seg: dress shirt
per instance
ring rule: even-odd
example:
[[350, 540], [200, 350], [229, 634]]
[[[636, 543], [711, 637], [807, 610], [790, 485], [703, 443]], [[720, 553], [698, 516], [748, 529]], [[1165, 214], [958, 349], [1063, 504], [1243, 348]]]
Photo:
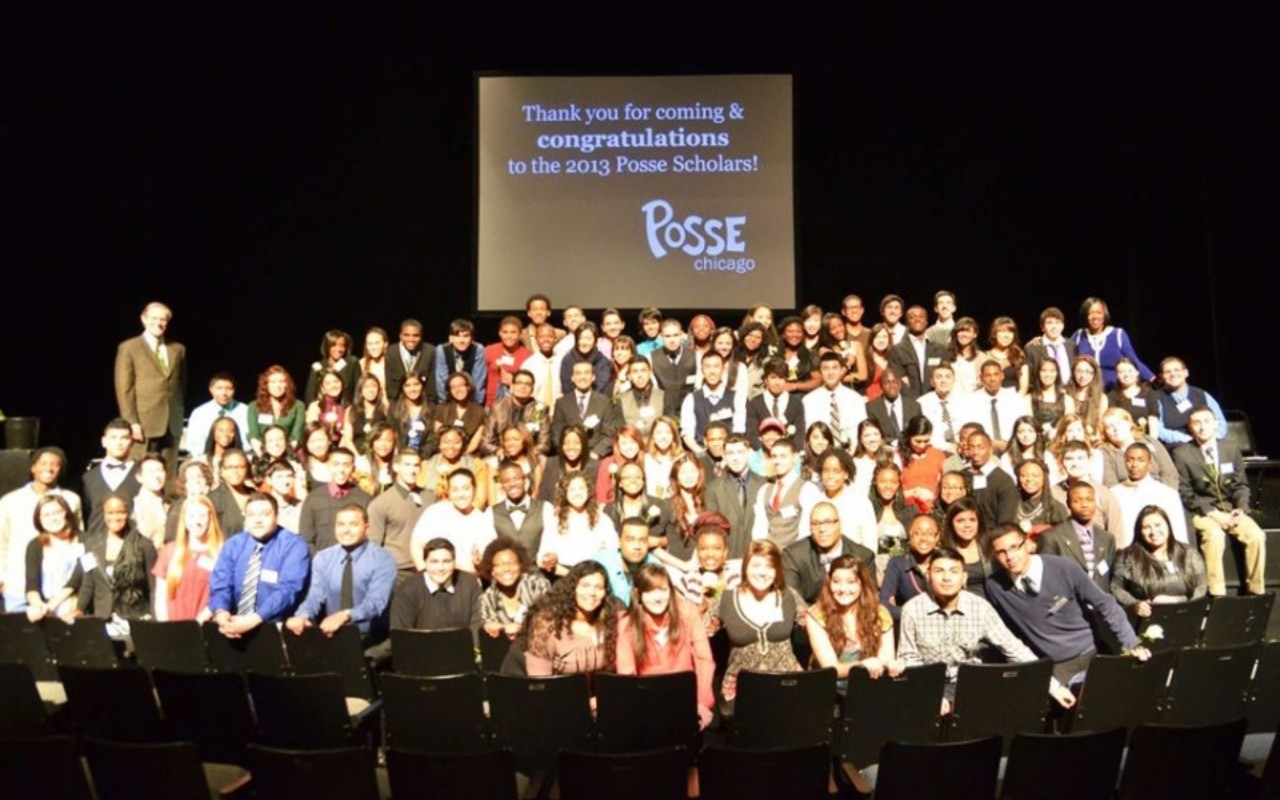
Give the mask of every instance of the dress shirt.
[[811, 536], [810, 521], [811, 512], [816, 505], [823, 502], [832, 504], [837, 510], [842, 535], [874, 552], [878, 546], [877, 520], [875, 511], [866, 493], [858, 493], [851, 484], [845, 486], [835, 498], [828, 497], [823, 489], [812, 483], [808, 483], [802, 488], [799, 501], [800, 505], [799, 539]]
[[235, 446], [247, 451], [249, 431], [248, 406], [234, 399], [226, 406], [220, 406], [216, 401], [210, 400], [192, 410], [188, 418], [185, 437], [185, 448], [188, 452], [196, 455], [204, 453], [210, 432], [216, 420], [222, 417], [229, 417], [237, 424], [239, 439]]
[[[694, 400], [699, 393], [706, 397], [712, 406], [721, 401], [729, 387], [723, 382], [713, 390], [704, 385], [684, 398], [681, 405], [680, 420], [681, 432], [684, 437], [691, 438], [695, 436], [696, 426], [696, 417], [694, 409]], [[728, 421], [732, 433], [744, 433], [746, 426], [746, 392], [735, 392], [732, 401], [732, 413], [726, 417], [717, 417], [713, 412], [707, 422]]]
[[[1160, 423], [1158, 434], [1158, 440], [1167, 445], [1178, 445], [1190, 443], [1194, 441], [1190, 434], [1184, 429], [1171, 429], [1166, 426], [1164, 418], [1164, 405], [1153, 398], [1157, 409]], [[1218, 402], [1209, 392], [1204, 391], [1205, 405], [1212, 411], [1217, 423], [1216, 438], [1220, 440], [1227, 438], [1229, 431], [1228, 422]], [[1169, 393], [1176, 405], [1189, 402], [1189, 384], [1185, 384], [1179, 391]]]
[[1006, 626], [990, 603], [970, 591], [961, 591], [956, 608], [949, 612], [943, 610], [928, 592], [917, 595], [904, 605], [901, 612], [899, 656], [908, 667], [936, 663], [945, 663], [948, 681], [956, 680], [959, 664], [983, 664], [982, 654], [988, 644], [997, 648], [1009, 662], [1023, 663], [1037, 660], [1036, 654]]
[[997, 414], [1000, 424], [999, 437], [991, 428], [991, 403], [993, 396], [984, 390], [974, 393], [972, 401], [976, 407], [973, 413], [977, 421], [981, 423], [989, 436], [994, 440], [1009, 440], [1013, 438], [1015, 424], [1017, 419], [1030, 413], [1027, 399], [1019, 394], [1017, 390], [1009, 387], [1002, 387], [995, 396]]
[[832, 431], [845, 443], [851, 445], [857, 441], [856, 431], [858, 426], [867, 416], [865, 398], [853, 390], [840, 384], [834, 390], [821, 386], [806, 394], [802, 400], [806, 425], [811, 427], [816, 421], [831, 425], [831, 407], [833, 395], [839, 411], [841, 431]]
[[455, 547], [456, 569], [473, 574], [476, 570], [476, 564], [473, 558], [473, 550], [481, 550], [496, 537], [491, 511], [474, 509], [464, 515], [446, 499], [428, 507], [419, 517], [413, 529], [410, 542], [411, 552], [421, 556], [424, 547], [430, 539], [440, 537], [449, 540]]
[[[353, 583], [351, 619], [364, 635], [385, 633], [391, 593], [397, 570], [394, 557], [377, 545], [366, 540], [351, 551]], [[304, 600], [295, 614], [316, 622], [331, 614], [344, 610], [341, 604], [341, 586], [348, 551], [340, 544], [318, 552], [313, 561], [310, 586]]]
[[475, 633], [480, 627], [480, 602], [481, 588], [478, 580], [472, 575], [455, 571], [448, 586], [442, 587], [435, 584], [424, 574], [406, 580], [395, 592], [392, 601], [390, 624], [392, 629], [435, 630], [468, 627]]
[[[311, 558], [306, 542], [299, 535], [278, 527], [263, 543], [260, 575], [256, 598], [255, 612], [266, 622], [278, 622], [288, 617], [301, 599], [309, 574]], [[241, 532], [230, 538], [221, 551], [211, 574], [209, 609], [214, 613], [225, 610], [235, 615], [247, 567], [259, 541], [247, 532]]]
[[[917, 400], [925, 417], [931, 422], [933, 429], [931, 443], [933, 447], [953, 453], [956, 447], [955, 441], [947, 442], [946, 437], [946, 425], [942, 408], [944, 399], [934, 392], [929, 392], [920, 396]], [[960, 428], [967, 423], [979, 421], [972, 401], [974, 395], [953, 391], [945, 398], [947, 410], [950, 416], [953, 437], [958, 437]], [[989, 427], [989, 422], [984, 425], [984, 429]]]
[[1160, 507], [1169, 516], [1173, 537], [1184, 544], [1191, 544], [1186, 523], [1186, 514], [1178, 491], [1148, 475], [1139, 482], [1126, 481], [1109, 488], [1120, 508], [1121, 521], [1110, 530], [1116, 538], [1117, 550], [1126, 548], [1134, 541], [1135, 529], [1141, 509], [1149, 505]]

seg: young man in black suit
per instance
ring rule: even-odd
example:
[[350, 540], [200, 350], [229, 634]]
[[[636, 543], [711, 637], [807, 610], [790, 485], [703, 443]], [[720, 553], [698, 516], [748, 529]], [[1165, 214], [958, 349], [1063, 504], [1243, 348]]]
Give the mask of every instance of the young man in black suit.
[[612, 453], [612, 440], [621, 425], [619, 410], [609, 398], [592, 388], [595, 376], [594, 368], [590, 362], [580, 361], [572, 366], [571, 381], [574, 389], [556, 401], [552, 421], [552, 440], [558, 442], [563, 428], [575, 424], [581, 425], [589, 432], [588, 448], [600, 458]]
[[387, 351], [385, 372], [387, 384], [384, 388], [388, 400], [393, 401], [399, 398], [401, 386], [406, 375], [415, 374], [423, 379], [425, 395], [431, 404], [438, 402], [434, 378], [435, 370], [435, 345], [422, 342], [422, 325], [417, 319], [407, 319], [401, 322], [399, 333], [399, 343]]

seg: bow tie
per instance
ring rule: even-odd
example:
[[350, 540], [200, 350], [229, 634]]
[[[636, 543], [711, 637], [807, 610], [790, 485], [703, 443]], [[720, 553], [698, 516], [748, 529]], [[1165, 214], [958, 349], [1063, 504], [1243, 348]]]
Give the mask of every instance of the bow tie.
[[121, 470], [126, 469], [128, 465], [125, 463], [104, 463], [104, 468], [110, 470]]

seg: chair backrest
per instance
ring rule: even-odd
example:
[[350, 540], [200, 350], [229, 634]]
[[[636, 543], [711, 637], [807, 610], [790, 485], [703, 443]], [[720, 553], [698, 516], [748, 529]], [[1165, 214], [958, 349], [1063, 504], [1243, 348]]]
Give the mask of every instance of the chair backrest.
[[624, 676], [607, 673], [596, 674], [593, 681], [597, 704], [596, 733], [598, 751], [612, 753], [624, 753], [691, 745], [698, 735], [697, 696], [696, 676], [692, 671], [658, 675]]
[[1263, 595], [1214, 597], [1211, 602], [1201, 644], [1206, 647], [1226, 647], [1244, 644], [1255, 644], [1261, 641], [1265, 634], [1275, 599], [1274, 593], [1267, 593]]
[[57, 681], [56, 668], [41, 629], [36, 623], [32, 623], [22, 614], [0, 614], [0, 663], [20, 663], [26, 665], [37, 681]]
[[117, 667], [118, 661], [114, 647], [105, 627], [106, 621], [100, 618], [80, 617], [72, 624], [68, 624], [57, 618], [49, 617], [40, 622], [50, 653], [57, 665], [101, 669]]
[[317, 627], [306, 628], [301, 635], [295, 635], [290, 632], [283, 633], [282, 637], [291, 672], [297, 674], [335, 673], [342, 677], [345, 696], [373, 700], [376, 694], [372, 672], [364, 655], [364, 647], [358, 628], [352, 624], [341, 627], [333, 636], [324, 635]]
[[484, 710], [485, 692], [485, 678], [477, 673], [462, 675], [435, 677], [417, 677], [394, 674], [384, 675], [381, 682], [386, 741], [388, 747], [434, 753], [473, 753], [489, 751], [494, 745]]
[[1163, 711], [1159, 722], [1171, 725], [1203, 725], [1220, 723], [1244, 717], [1246, 700], [1251, 677], [1259, 649], [1258, 645], [1243, 645], [1236, 647], [1181, 650], [1177, 655]]
[[824, 742], [802, 747], [760, 750], [708, 746], [699, 760], [700, 797], [706, 800], [739, 800], [750, 797], [775, 797], [790, 800], [816, 800], [828, 797], [828, 779], [831, 762], [830, 748]]
[[1117, 796], [1123, 800], [1136, 800], [1150, 798], [1194, 798], [1204, 800], [1229, 797], [1234, 786], [1229, 777], [1236, 768], [1246, 726], [1245, 720], [1241, 718], [1223, 723], [1199, 726], [1155, 725], [1140, 726], [1132, 734]]
[[24, 739], [49, 735], [49, 727], [41, 700], [31, 670], [23, 663], [0, 663], [0, 718], [0, 739]]
[[210, 662], [216, 671], [241, 673], [250, 672], [266, 675], [285, 675], [290, 672], [279, 628], [274, 624], [262, 624], [237, 639], [230, 639], [220, 633], [216, 623], [208, 622], [202, 626], [202, 633]]
[[486, 751], [464, 754], [438, 754], [391, 748], [387, 750], [387, 768], [392, 798], [412, 797], [427, 800], [517, 800], [516, 757], [510, 750]]
[[358, 747], [323, 749], [293, 750], [252, 745], [248, 748], [256, 797], [279, 798], [307, 798], [311, 800], [379, 800], [373, 753]]
[[689, 753], [683, 746], [644, 752], [621, 754], [591, 753], [565, 750], [559, 754], [557, 771], [561, 800], [652, 800], [656, 798], [685, 798], [688, 790], [688, 771], [691, 761]]
[[470, 673], [477, 671], [474, 640], [471, 631], [466, 628], [426, 631], [397, 629], [391, 631], [392, 663], [394, 671], [400, 674], [424, 677]]
[[267, 747], [309, 749], [340, 748], [352, 746], [358, 739], [346, 706], [341, 677], [333, 673], [298, 676], [273, 676], [248, 672], [246, 678], [256, 715], [257, 727], [256, 742]]
[[1246, 708], [1249, 733], [1276, 732], [1280, 727], [1280, 641], [1271, 641], [1264, 644], [1250, 685]]
[[[1201, 640], [1209, 610], [1210, 598], [1207, 596], [1183, 603], [1152, 604], [1151, 615], [1143, 620], [1138, 631], [1143, 634], [1144, 642], [1152, 652], [1162, 652], [1197, 646]], [[1150, 633], [1153, 626], [1158, 626], [1162, 636], [1158, 639], [1151, 639]]]
[[0, 798], [40, 798], [44, 800], [92, 800], [87, 778], [73, 739], [68, 736], [51, 736], [34, 739], [0, 739]]
[[163, 669], [176, 672], [206, 672], [212, 669], [199, 623], [194, 620], [163, 622], [136, 620], [130, 623], [130, 635], [138, 664], [148, 669]]
[[1126, 736], [1124, 729], [1117, 728], [1109, 731], [1062, 735], [1020, 734], [1013, 739], [1001, 789], [1001, 800], [1072, 800], [1091, 797], [1104, 798], [1110, 796], [1116, 787]]
[[176, 740], [193, 742], [199, 750], [202, 761], [248, 766], [246, 744], [255, 736], [256, 728], [244, 676], [239, 673], [203, 673], [173, 672], [157, 669], [152, 672], [152, 678], [170, 735]]
[[207, 800], [210, 794], [199, 752], [195, 745], [188, 742], [175, 742], [135, 744], [86, 739], [84, 746], [98, 800], [136, 800], [144, 791], [145, 787], [159, 787], [167, 800]]
[[1048, 694], [1053, 664], [1046, 660], [1017, 664], [959, 665], [953, 711], [944, 721], [944, 739], [948, 741], [966, 741], [997, 734], [1007, 741], [1019, 733], [1040, 733], [1045, 731], [1045, 721], [1050, 700]]
[[67, 697], [67, 710], [78, 733], [83, 736], [120, 742], [143, 743], [164, 741], [168, 739], [148, 672], [139, 668], [122, 668], [106, 669], [60, 666], [59, 672]]
[[587, 675], [579, 673], [552, 677], [523, 677], [492, 675], [487, 677], [490, 717], [499, 747], [514, 750], [520, 771], [529, 774], [554, 767], [556, 755], [562, 749], [584, 750], [589, 748], [591, 725]]
[[[1001, 736], [994, 735], [982, 739], [930, 744], [910, 744], [886, 742], [880, 756], [875, 791], [876, 800], [968, 800], [994, 797], [1002, 746]], [[945, 780], [928, 779], [928, 775], [937, 778], [945, 775]]]
[[1251, 455], [1257, 452], [1257, 446], [1250, 420], [1246, 413], [1241, 410], [1224, 410], [1224, 415], [1227, 420], [1227, 438], [1233, 441], [1243, 456]]
[[821, 743], [829, 747], [832, 739], [836, 690], [836, 673], [833, 668], [806, 672], [767, 673], [744, 670], [739, 673], [730, 742], [735, 748], [763, 749], [800, 747]]
[[1090, 663], [1087, 680], [1071, 716], [1070, 727], [1072, 732], [1094, 731], [1099, 732], [1121, 727], [1131, 731], [1139, 725], [1157, 721], [1162, 714], [1170, 676], [1176, 657], [1176, 652], [1155, 653], [1146, 663], [1128, 656], [1097, 656]]
[[930, 743], [940, 741], [941, 729], [938, 713], [946, 679], [946, 664], [938, 663], [909, 668], [896, 678], [885, 675], [872, 680], [865, 670], [850, 670], [836, 750], [841, 759], [861, 767], [874, 763], [884, 742]]
[[482, 632], [478, 637], [481, 663], [481, 669], [488, 673], [499, 673], [511, 647], [512, 641], [506, 635], [500, 635], [496, 637], [490, 636]]

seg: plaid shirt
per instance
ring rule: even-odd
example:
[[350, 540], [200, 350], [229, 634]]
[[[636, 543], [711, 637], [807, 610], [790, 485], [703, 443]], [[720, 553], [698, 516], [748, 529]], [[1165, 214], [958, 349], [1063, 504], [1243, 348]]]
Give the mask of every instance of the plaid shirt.
[[961, 591], [956, 609], [949, 613], [943, 611], [929, 593], [920, 594], [906, 603], [901, 614], [900, 657], [908, 667], [940, 662], [946, 664], [948, 680], [955, 681], [960, 663], [981, 664], [980, 652], [988, 645], [994, 646], [1011, 662], [1027, 662], [1036, 660], [1035, 654], [1007, 628], [993, 607], [984, 599], [967, 591]]

